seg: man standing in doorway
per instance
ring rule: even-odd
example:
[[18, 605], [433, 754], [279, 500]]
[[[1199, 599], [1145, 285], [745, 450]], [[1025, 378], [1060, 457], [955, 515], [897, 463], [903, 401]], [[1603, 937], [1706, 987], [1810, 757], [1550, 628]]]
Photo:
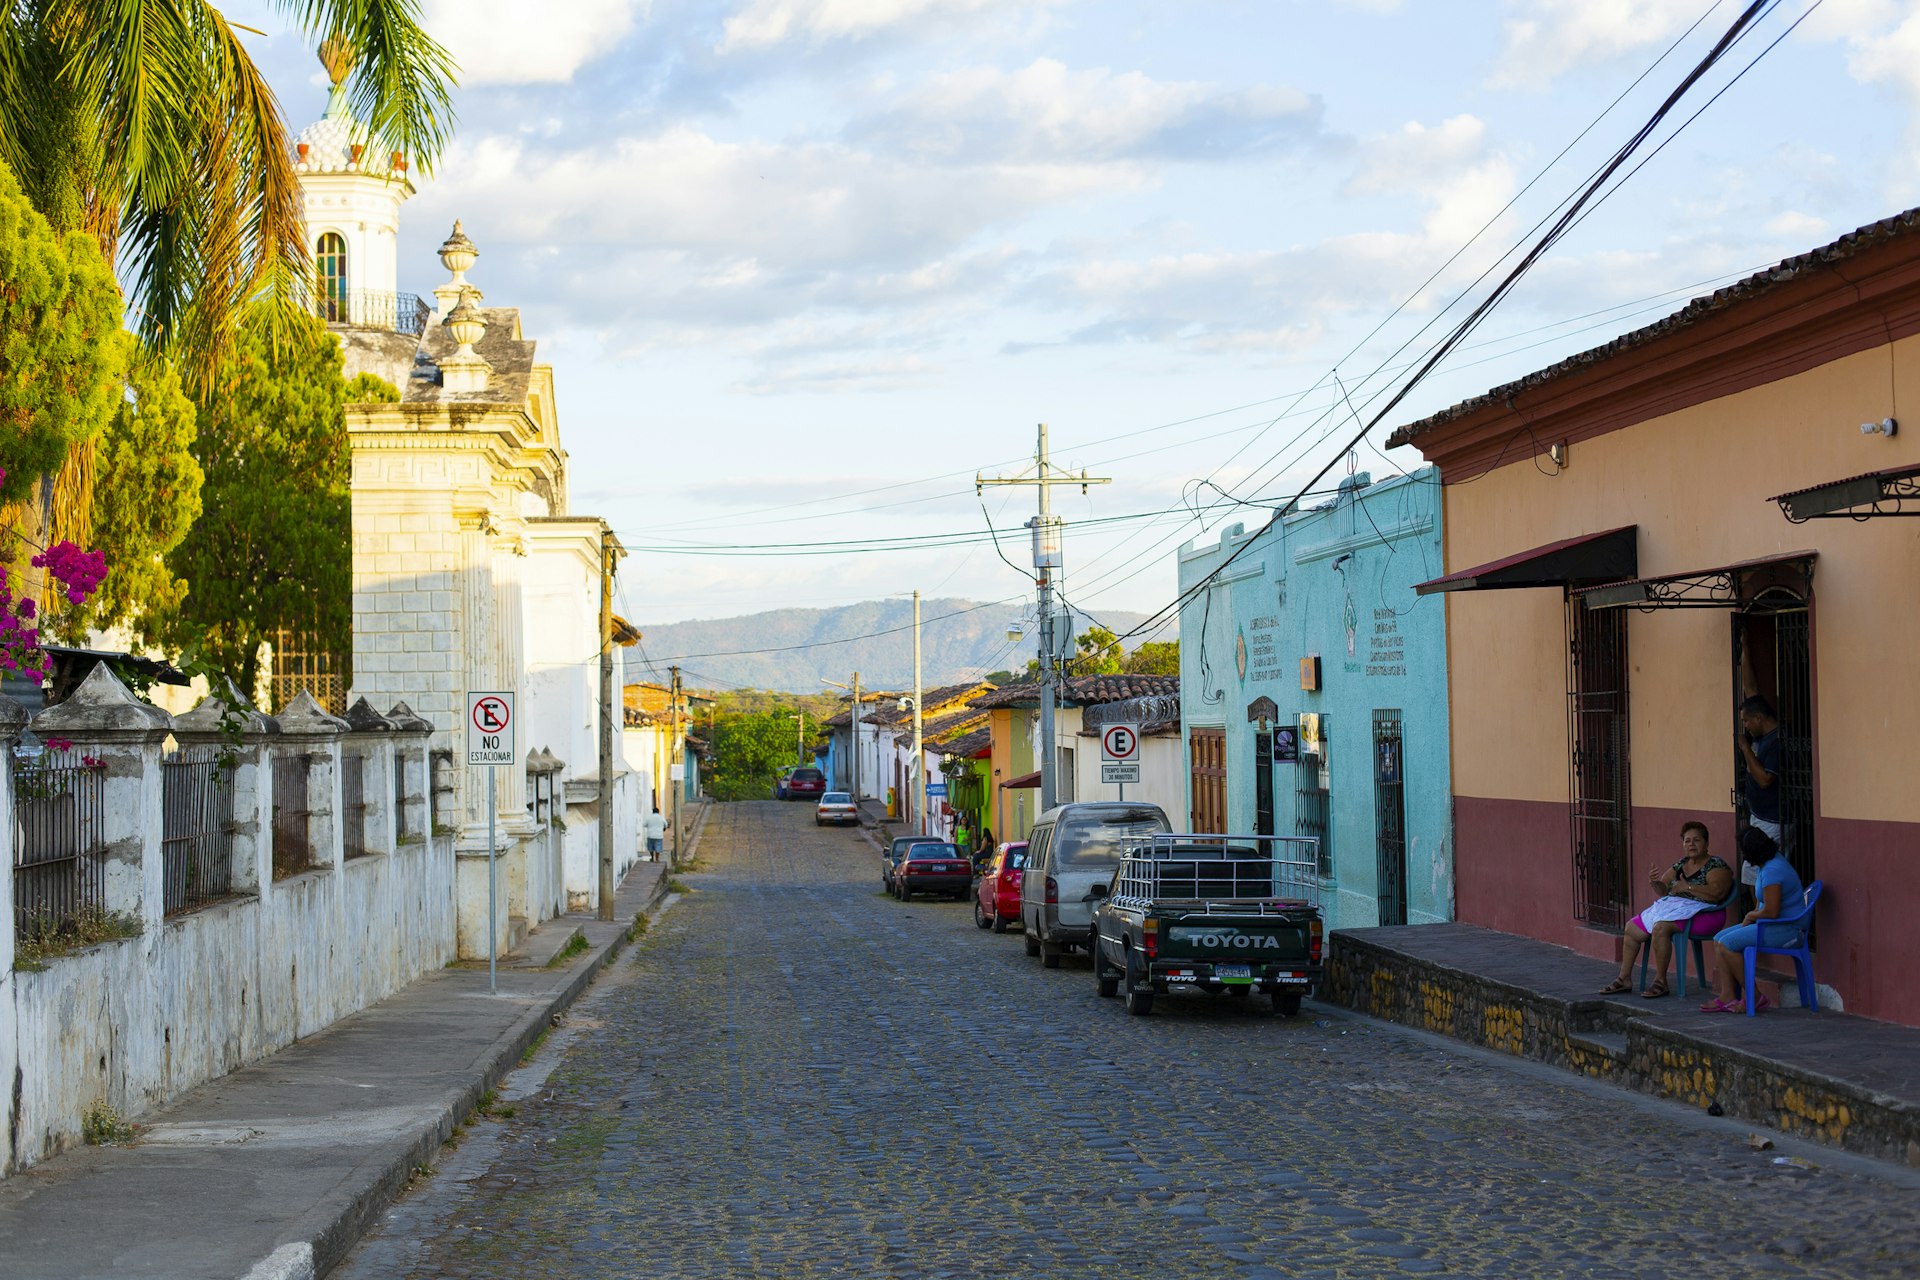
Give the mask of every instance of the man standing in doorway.
[[1741, 704], [1742, 731], [1736, 734], [1736, 742], [1744, 767], [1742, 782], [1749, 824], [1765, 832], [1778, 846], [1784, 849], [1780, 811], [1779, 769], [1781, 752], [1780, 725], [1771, 705], [1763, 695], [1752, 695]]

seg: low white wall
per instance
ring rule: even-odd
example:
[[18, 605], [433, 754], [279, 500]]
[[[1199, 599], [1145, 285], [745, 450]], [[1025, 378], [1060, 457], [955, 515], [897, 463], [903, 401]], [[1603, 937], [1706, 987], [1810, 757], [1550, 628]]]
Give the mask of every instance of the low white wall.
[[[162, 761], [166, 740], [203, 747], [224, 742], [217, 701], [176, 720], [135, 698], [100, 666], [68, 701], [45, 710], [32, 724], [43, 739], [66, 738], [96, 773], [102, 798], [99, 843], [85, 855], [107, 870], [104, 909], [140, 924], [140, 934], [41, 960], [39, 968], [16, 970], [12, 874], [0, 876], [0, 1076], [11, 1085], [0, 1173], [12, 1173], [80, 1142], [85, 1112], [101, 1103], [132, 1120], [200, 1085], [323, 1029], [453, 960], [457, 934], [452, 836], [398, 836], [397, 804], [411, 832], [428, 830], [428, 726], [387, 720], [361, 703], [344, 723], [299, 700], [272, 725], [241, 704], [242, 742], [233, 750], [232, 896], [171, 915], [165, 914]], [[304, 804], [314, 869], [273, 879], [274, 755], [286, 751], [310, 758]], [[344, 859], [342, 751], [365, 760], [365, 854]], [[14, 833], [13, 771], [0, 755], [0, 832]], [[0, 698], [0, 740], [10, 749], [25, 720], [18, 707]]]

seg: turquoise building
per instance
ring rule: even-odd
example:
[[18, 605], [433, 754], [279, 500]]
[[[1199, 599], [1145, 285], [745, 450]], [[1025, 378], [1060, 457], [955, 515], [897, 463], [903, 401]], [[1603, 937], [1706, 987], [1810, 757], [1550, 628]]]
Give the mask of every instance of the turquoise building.
[[1182, 595], [1224, 563], [1222, 571], [1183, 605], [1180, 613], [1182, 730], [1187, 748], [1189, 810], [1193, 830], [1317, 836], [1327, 915], [1332, 928], [1445, 921], [1454, 917], [1445, 612], [1441, 596], [1416, 596], [1413, 586], [1443, 574], [1439, 475], [1429, 468], [1376, 484], [1364, 472], [1344, 479], [1333, 499], [1256, 532], [1232, 524], [1213, 545], [1191, 544], [1177, 554]]

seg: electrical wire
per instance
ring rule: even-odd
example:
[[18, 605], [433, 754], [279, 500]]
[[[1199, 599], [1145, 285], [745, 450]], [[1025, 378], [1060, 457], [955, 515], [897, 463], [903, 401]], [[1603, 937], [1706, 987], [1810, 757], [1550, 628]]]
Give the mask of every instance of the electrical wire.
[[[1500, 282], [1438, 343], [1345, 449], [1339, 451], [1307, 482], [1306, 489], [1319, 482], [1341, 456], [1351, 451], [1503, 301], [1534, 264], [1581, 219], [1582, 212], [1621, 188], [1606, 185], [1651, 136], [1684, 95], [1721, 60], [1763, 14], [1777, 7], [1781, 0], [1752, 0], [1718, 41], [1669, 94], [1651, 116], [1570, 199], [1558, 206], [1558, 217]], [[1272, 515], [1267, 524], [1194, 584], [1128, 634], [1135, 635], [1188, 601], [1258, 540], [1258, 534], [1284, 518], [1298, 503], [1297, 497]], [[1698, 111], [1674, 131], [1675, 136], [1698, 116]], [[1739, 76], [1759, 61], [1757, 57]], [[1760, 57], [1775, 46], [1769, 44]]]

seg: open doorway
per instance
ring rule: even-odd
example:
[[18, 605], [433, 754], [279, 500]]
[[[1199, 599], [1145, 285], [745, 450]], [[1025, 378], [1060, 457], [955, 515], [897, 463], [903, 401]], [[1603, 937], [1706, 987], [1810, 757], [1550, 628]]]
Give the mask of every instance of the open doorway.
[[[1816, 722], [1812, 682], [1810, 605], [1798, 594], [1782, 588], [1769, 588], [1745, 603], [1733, 616], [1733, 703], [1736, 728], [1739, 705], [1751, 691], [1769, 700], [1780, 723], [1779, 803], [1783, 850], [1804, 885], [1816, 879], [1814, 732]], [[1743, 785], [1746, 773], [1739, 751], [1733, 752], [1735, 809], [1738, 827], [1747, 825]]]

